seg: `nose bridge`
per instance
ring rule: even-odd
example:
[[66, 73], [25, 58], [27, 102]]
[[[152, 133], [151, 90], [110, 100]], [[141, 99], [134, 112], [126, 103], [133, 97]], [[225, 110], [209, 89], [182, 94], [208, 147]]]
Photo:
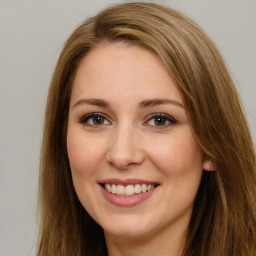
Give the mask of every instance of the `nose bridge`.
[[124, 122], [117, 125], [113, 132], [111, 136], [109, 148], [107, 154], [107, 160], [116, 167], [120, 169], [127, 169], [129, 166], [138, 164], [143, 161], [143, 154], [141, 146], [140, 147], [139, 133], [138, 129], [134, 126], [130, 124]]

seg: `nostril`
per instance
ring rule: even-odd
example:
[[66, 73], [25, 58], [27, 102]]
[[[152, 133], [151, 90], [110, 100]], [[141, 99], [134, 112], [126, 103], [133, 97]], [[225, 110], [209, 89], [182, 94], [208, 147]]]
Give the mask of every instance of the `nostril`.
[[121, 170], [125, 170], [138, 165], [142, 163], [144, 158], [144, 156], [142, 152], [138, 149], [130, 150], [132, 149], [122, 150], [114, 150], [112, 149], [111, 151], [110, 149], [106, 155], [106, 159], [109, 164]]

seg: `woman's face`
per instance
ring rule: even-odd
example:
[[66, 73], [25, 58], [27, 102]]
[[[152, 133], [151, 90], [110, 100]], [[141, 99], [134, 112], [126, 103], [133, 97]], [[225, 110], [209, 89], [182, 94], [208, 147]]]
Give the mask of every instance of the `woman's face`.
[[103, 45], [91, 51], [82, 61], [78, 68], [74, 81], [70, 104], [67, 139], [68, 153], [75, 190], [83, 206], [92, 217], [104, 229], [106, 236], [132, 238], [151, 237], [162, 232], [168, 235], [177, 234], [184, 232], [189, 222], [195, 197], [200, 183], [203, 168], [202, 153], [193, 135], [182, 97], [173, 80], [160, 60], [150, 51], [138, 46], [130, 46], [124, 43], [113, 43], [107, 45]]

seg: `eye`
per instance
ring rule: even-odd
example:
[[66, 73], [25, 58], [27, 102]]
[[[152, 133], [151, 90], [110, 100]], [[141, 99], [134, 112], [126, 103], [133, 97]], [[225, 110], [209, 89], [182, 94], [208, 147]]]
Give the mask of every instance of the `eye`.
[[104, 114], [100, 113], [91, 113], [89, 114], [88, 114], [79, 119], [79, 122], [85, 124], [83, 125], [94, 126], [100, 126], [112, 124], [110, 122]]
[[159, 128], [163, 128], [168, 127], [172, 125], [177, 123], [177, 121], [172, 117], [168, 115], [161, 113], [157, 114], [154, 114], [150, 116], [144, 125], [149, 126], [155, 126]]

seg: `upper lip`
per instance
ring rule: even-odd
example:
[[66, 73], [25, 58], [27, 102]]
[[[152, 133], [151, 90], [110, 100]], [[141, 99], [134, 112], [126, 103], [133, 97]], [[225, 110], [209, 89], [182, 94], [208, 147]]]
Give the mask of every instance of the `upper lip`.
[[111, 184], [122, 185], [126, 186], [128, 185], [145, 184], [147, 185], [152, 184], [157, 185], [160, 183], [158, 182], [153, 181], [138, 179], [120, 179], [114, 178], [110, 178], [108, 179], [104, 179], [99, 181], [98, 183], [101, 184]]

